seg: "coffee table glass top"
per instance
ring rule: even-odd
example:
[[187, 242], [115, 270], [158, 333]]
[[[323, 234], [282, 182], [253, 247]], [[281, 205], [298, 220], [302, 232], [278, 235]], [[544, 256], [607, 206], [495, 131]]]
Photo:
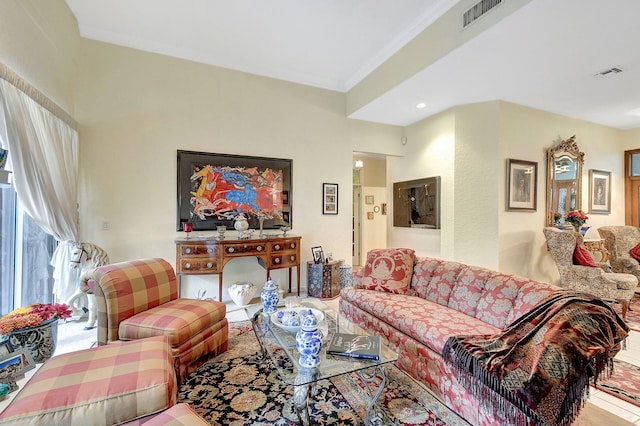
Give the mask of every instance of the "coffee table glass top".
[[309, 369], [300, 367], [298, 363], [299, 355], [295, 345], [296, 332], [290, 332], [279, 327], [271, 321], [270, 315], [262, 313], [261, 306], [257, 305], [247, 310], [252, 318], [253, 327], [257, 337], [263, 349], [273, 361], [281, 378], [285, 383], [293, 385], [301, 385], [340, 375], [386, 364], [397, 360], [398, 355], [381, 341], [381, 356], [379, 360], [370, 360], [332, 355], [326, 353], [326, 347], [336, 332], [363, 335], [371, 335], [368, 332], [345, 318], [340, 316], [321, 301], [314, 299], [303, 299], [301, 305], [321, 310], [325, 315], [325, 320], [320, 322], [319, 329], [324, 333], [323, 346], [320, 356], [321, 361], [319, 366], [310, 373]]

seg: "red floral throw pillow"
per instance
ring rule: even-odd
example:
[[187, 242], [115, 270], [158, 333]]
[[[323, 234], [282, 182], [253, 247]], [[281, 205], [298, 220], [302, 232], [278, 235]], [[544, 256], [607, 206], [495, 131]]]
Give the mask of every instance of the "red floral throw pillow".
[[574, 264], [579, 265], [593, 267], [599, 267], [595, 261], [592, 254], [583, 246], [577, 244], [575, 248], [573, 256]]
[[391, 293], [406, 294], [409, 289], [412, 276], [415, 257], [414, 250], [403, 248], [396, 249], [375, 249], [368, 252], [360, 287], [367, 289], [383, 291]]
[[631, 252], [629, 252], [632, 257], [637, 260], [640, 261], [640, 244], [638, 244], [629, 251]]

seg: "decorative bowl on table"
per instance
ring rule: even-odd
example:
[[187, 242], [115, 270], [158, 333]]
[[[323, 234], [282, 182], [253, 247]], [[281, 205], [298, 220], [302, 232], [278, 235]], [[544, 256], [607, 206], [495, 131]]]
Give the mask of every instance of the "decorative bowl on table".
[[300, 330], [303, 318], [309, 315], [314, 315], [319, 323], [324, 320], [325, 317], [323, 312], [315, 308], [303, 307], [295, 307], [293, 308], [289, 308], [279, 309], [275, 312], [271, 314], [271, 321], [277, 326], [289, 332], [296, 332]]

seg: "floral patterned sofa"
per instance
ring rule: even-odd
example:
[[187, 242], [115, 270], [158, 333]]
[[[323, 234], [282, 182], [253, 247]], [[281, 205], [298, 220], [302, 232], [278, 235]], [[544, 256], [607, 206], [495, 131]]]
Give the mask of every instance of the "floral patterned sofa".
[[509, 419], [497, 418], [477, 401], [457, 379], [451, 367], [443, 361], [442, 354], [445, 344], [450, 336], [496, 334], [560, 288], [553, 285], [462, 263], [432, 258], [416, 257], [411, 249], [384, 249], [369, 251], [365, 267], [354, 273], [352, 286], [341, 290], [340, 313], [375, 334], [379, 334], [399, 353], [398, 366], [428, 387], [452, 409], [473, 425], [505, 425], [514, 423]]

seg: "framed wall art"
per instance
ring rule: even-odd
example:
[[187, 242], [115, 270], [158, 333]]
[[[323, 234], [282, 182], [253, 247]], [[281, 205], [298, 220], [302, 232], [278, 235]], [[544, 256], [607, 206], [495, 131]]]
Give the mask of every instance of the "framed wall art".
[[322, 214], [329, 214], [338, 215], [338, 184], [332, 183], [323, 183]]
[[372, 195], [365, 195], [365, 204], [371, 205], [369, 204], [374, 204], [374, 196]]
[[[292, 224], [283, 218], [283, 205], [290, 202], [292, 194], [292, 159], [282, 159], [233, 155], [177, 150], [177, 213], [176, 230], [181, 231], [183, 222], [191, 222], [194, 230], [215, 230], [217, 226], [225, 225], [229, 229], [233, 229], [234, 218], [240, 213], [245, 213], [251, 229], [258, 229], [261, 217], [264, 229], [275, 229]], [[288, 210], [291, 215], [290, 204]]]
[[611, 172], [590, 169], [589, 172], [589, 213], [598, 214], [607, 214], [611, 213]]
[[537, 207], [536, 201], [537, 199], [537, 162], [533, 162], [521, 160], [507, 159], [507, 211], [536, 211]]

